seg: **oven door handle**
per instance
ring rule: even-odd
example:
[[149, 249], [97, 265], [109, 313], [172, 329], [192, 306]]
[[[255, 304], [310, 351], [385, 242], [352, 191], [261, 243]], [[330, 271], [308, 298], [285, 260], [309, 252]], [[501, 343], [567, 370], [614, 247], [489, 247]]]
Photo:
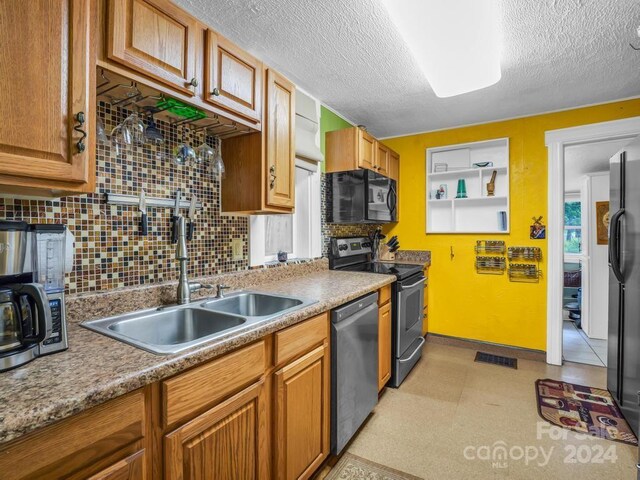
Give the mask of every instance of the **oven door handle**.
[[416, 349], [414, 351], [408, 358], [404, 359], [398, 359], [399, 363], [405, 363], [411, 361], [420, 350], [425, 343], [426, 341], [424, 337], [420, 337], [420, 343]]
[[425, 277], [422, 277], [421, 279], [414, 283], [410, 285], [404, 285], [400, 284], [403, 291], [404, 290], [410, 289], [415, 287], [421, 283], [424, 283], [425, 279]]

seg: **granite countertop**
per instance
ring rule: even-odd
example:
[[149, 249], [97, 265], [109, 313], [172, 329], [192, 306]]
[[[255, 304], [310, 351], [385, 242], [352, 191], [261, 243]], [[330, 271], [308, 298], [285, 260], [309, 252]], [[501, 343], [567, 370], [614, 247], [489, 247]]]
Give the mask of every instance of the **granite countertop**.
[[367, 273], [324, 270], [282, 279], [253, 286], [253, 290], [305, 297], [319, 301], [305, 308], [257, 325], [249, 325], [244, 329], [175, 355], [155, 355], [86, 329], [71, 321], [68, 326], [69, 347], [67, 351], [40, 358], [20, 368], [0, 374], [0, 443], [9, 441], [36, 429], [53, 423], [128, 392], [172, 375], [267, 335], [347, 302], [395, 281], [395, 276]]

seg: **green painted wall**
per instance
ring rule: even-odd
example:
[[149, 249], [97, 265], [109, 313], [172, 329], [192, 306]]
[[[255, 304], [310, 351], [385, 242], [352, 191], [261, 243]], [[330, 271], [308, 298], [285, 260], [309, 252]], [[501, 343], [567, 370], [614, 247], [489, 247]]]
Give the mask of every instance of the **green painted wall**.
[[[325, 136], [326, 132], [352, 127], [353, 125], [338, 115], [321, 105], [320, 132], [321, 152], [325, 154]], [[322, 171], [326, 170], [323, 161], [322, 167]]]

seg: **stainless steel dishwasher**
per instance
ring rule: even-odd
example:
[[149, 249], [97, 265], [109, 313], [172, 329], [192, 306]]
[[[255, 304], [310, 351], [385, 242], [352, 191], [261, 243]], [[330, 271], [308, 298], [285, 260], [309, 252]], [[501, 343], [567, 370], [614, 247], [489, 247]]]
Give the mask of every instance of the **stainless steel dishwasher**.
[[374, 408], [378, 399], [378, 293], [372, 293], [342, 306], [332, 311], [331, 321], [332, 377], [331, 427], [331, 450], [333, 454], [339, 454]]

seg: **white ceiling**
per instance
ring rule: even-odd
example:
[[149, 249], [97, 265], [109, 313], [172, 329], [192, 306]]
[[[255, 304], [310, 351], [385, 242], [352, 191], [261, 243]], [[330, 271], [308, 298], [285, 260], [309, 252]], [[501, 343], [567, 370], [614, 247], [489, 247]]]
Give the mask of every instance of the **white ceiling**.
[[583, 177], [587, 174], [608, 171], [609, 169], [609, 160], [613, 155], [624, 147], [631, 140], [627, 139], [606, 141], [601, 142], [571, 146], [566, 147], [564, 152], [565, 160], [565, 192], [579, 192], [582, 184]]
[[302, 88], [355, 123], [364, 124], [377, 137], [394, 136], [539, 113], [640, 95], [640, 52], [634, 52], [627, 43], [637, 40], [635, 33], [640, 21], [640, 2], [636, 0], [500, 0], [503, 28], [502, 79], [498, 84], [476, 92], [444, 99], [437, 98], [378, 0], [173, 0], [212, 27], [287, 76]]

